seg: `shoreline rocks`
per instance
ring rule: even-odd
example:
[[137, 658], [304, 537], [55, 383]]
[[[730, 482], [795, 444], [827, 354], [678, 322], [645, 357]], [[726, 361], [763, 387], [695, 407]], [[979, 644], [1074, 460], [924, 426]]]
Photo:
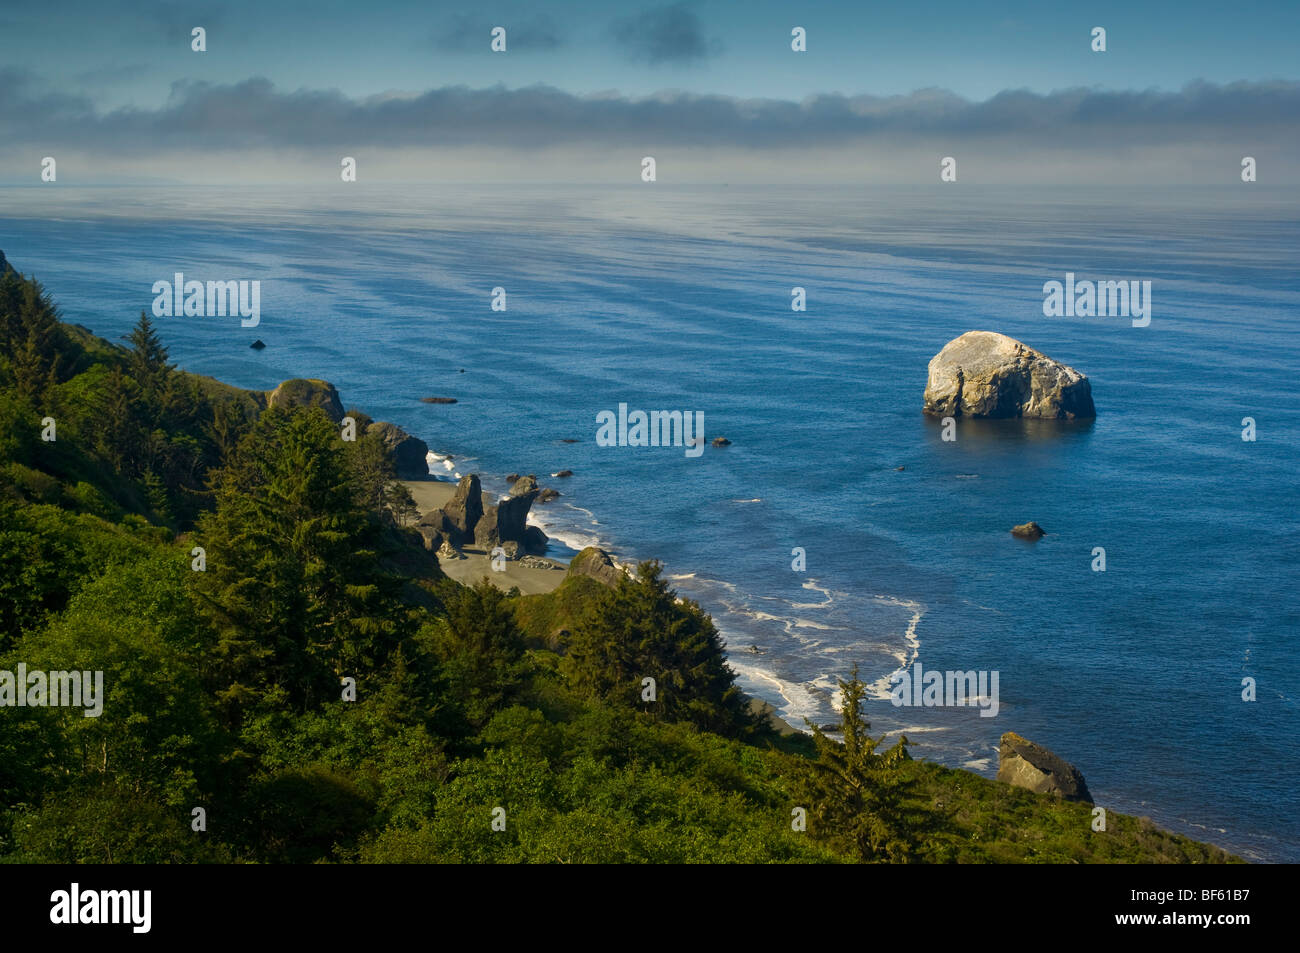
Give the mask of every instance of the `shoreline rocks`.
[[1094, 803], [1083, 776], [1075, 766], [1065, 761], [1048, 749], [1012, 732], [1001, 735], [997, 780], [1038, 793], [1054, 794], [1065, 800]]
[[427, 479], [429, 475], [427, 456], [430, 448], [424, 441], [410, 434], [400, 427], [391, 423], [379, 421], [370, 423], [364, 432], [368, 435], [374, 434], [381, 439], [388, 450], [393, 461], [395, 472], [398, 479]]
[[929, 363], [923, 409], [926, 414], [941, 417], [1079, 419], [1096, 418], [1090, 383], [1085, 375], [1008, 336], [988, 331], [970, 331], [947, 343]]
[[571, 559], [568, 571], [569, 575], [580, 575], [587, 576], [609, 587], [616, 587], [625, 574], [616, 566], [607, 552], [597, 547], [586, 547]]

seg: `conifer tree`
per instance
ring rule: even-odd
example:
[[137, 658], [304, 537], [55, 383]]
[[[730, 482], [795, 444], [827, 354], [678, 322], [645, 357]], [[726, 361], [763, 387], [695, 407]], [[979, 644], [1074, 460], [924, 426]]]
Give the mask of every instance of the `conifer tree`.
[[286, 705], [301, 711], [338, 697], [340, 676], [359, 677], [381, 664], [400, 637], [396, 581], [378, 567], [376, 559], [377, 523], [357, 506], [338, 431], [321, 410], [314, 408], [291, 412], [267, 411], [241, 443], [216, 482], [216, 509], [200, 521], [200, 539], [206, 550], [207, 568], [199, 581], [201, 601], [220, 636], [214, 649], [218, 662], [212, 675], [228, 716], [234, 719], [241, 705]]
[[[750, 732], [757, 726], [735, 681], [735, 673], [727, 666], [722, 641], [710, 617], [693, 601], [681, 600], [661, 576], [662, 566], [657, 561], [639, 564], [636, 580], [625, 576], [615, 588], [599, 593], [574, 632], [567, 649], [566, 667], [573, 685], [595, 697], [644, 710], [672, 721], [689, 721], [706, 730], [735, 735]], [[646, 678], [654, 678], [654, 700], [648, 702]]]
[[484, 579], [473, 587], [457, 587], [444, 601], [445, 619], [433, 634], [432, 645], [453, 696], [459, 701], [466, 719], [472, 727], [479, 728], [519, 690], [526, 675], [525, 644], [511, 605], [505, 594]]
[[5, 344], [10, 354], [10, 369], [16, 389], [21, 395], [40, 402], [54, 384], [58, 383], [64, 368], [64, 356], [69, 350], [66, 335], [59, 321], [57, 311], [39, 283], [34, 280], [19, 281], [11, 274], [3, 278], [5, 309], [13, 309], [5, 315]]
[[129, 372], [140, 387], [142, 392], [151, 403], [157, 403], [172, 368], [168, 363], [168, 352], [161, 342], [147, 313], [142, 309], [138, 322], [126, 339], [131, 346], [128, 359]]
[[803, 795], [809, 803], [809, 830], [814, 836], [865, 861], [905, 862], [912, 854], [903, 800], [907, 786], [896, 769], [909, 758], [905, 735], [883, 755], [875, 751], [885, 737], [871, 738], [870, 726], [861, 708], [867, 692], [855, 663], [849, 681], [838, 680], [841, 696], [841, 744], [828, 737], [821, 728], [808, 721], [818, 753], [817, 761], [809, 762], [808, 774], [802, 779]]

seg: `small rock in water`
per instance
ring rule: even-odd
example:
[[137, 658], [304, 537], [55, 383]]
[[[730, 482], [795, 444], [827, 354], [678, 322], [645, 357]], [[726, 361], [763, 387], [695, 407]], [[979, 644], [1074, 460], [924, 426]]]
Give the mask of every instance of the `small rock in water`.
[[553, 478], [564, 478], [571, 477], [574, 473], [570, 470], [566, 469], [551, 474]]
[[568, 444], [578, 443], [580, 441], [575, 438], [562, 438], [561, 442]]
[[454, 404], [458, 402], [456, 398], [440, 397], [425, 397], [420, 399], [421, 401], [429, 404]]
[[261, 340], [257, 338], [250, 346], [251, 349], [260, 350], [266, 347], [265, 343]]
[[731, 441], [723, 436], [713, 438], [711, 445], [715, 447], [723, 447], [731, 445]]
[[511, 473], [506, 476], [506, 481], [512, 485], [517, 482], [520, 478], [520, 474], [516, 473]]
[[537, 501], [539, 503], [546, 503], [561, 496], [560, 492], [550, 488], [543, 488], [540, 492]]
[[895, 468], [894, 468], [896, 472], [905, 470], [905, 466], [900, 466]]
[[1034, 520], [1014, 527], [1009, 531], [1015, 536], [1032, 540], [1036, 540], [1047, 534]]

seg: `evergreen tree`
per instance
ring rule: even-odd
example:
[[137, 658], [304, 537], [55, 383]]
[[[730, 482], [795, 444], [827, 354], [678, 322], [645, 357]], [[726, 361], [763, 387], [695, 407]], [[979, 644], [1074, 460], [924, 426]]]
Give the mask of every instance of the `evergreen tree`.
[[898, 774], [898, 766], [909, 759], [905, 735], [885, 753], [876, 755], [876, 748], [885, 737], [873, 738], [861, 707], [867, 691], [855, 663], [849, 681], [838, 680], [841, 696], [841, 743], [828, 738], [821, 728], [810, 722], [818, 755], [803, 779], [803, 796], [808, 800], [810, 831], [815, 837], [866, 861], [906, 862], [912, 853], [904, 811], [905, 784]]
[[70, 349], [56, 310], [39, 282], [20, 279], [9, 273], [0, 282], [0, 300], [5, 310], [3, 317], [4, 345], [9, 355], [9, 368], [16, 389], [21, 396], [40, 402], [54, 384], [58, 383], [65, 368], [65, 355]]
[[435, 628], [431, 640], [434, 654], [441, 663], [443, 677], [447, 680], [450, 696], [459, 700], [465, 718], [472, 727], [478, 728], [517, 694], [526, 677], [525, 643], [516, 621], [512, 604], [505, 594], [484, 579], [472, 588], [457, 586], [444, 601], [445, 620]]
[[[673, 721], [689, 721], [703, 729], [726, 734], [744, 734], [757, 726], [726, 662], [722, 641], [710, 617], [692, 600], [681, 600], [661, 577], [662, 567], [657, 561], [640, 563], [636, 579], [623, 577], [615, 588], [599, 592], [575, 630], [567, 648], [566, 669], [573, 685], [591, 696], [644, 710]], [[647, 678], [654, 678], [654, 700], [647, 700]]]
[[168, 352], [161, 342], [147, 313], [142, 309], [138, 322], [126, 339], [131, 346], [128, 358], [128, 370], [150, 404], [157, 404], [172, 370], [168, 362]]
[[364, 508], [378, 515], [385, 512], [386, 490], [396, 477], [391, 455], [380, 437], [373, 433], [363, 435], [347, 447], [347, 459], [349, 470], [357, 490], [357, 502]]
[[203, 605], [219, 633], [213, 674], [228, 717], [235, 718], [241, 705], [288, 705], [301, 711], [338, 697], [340, 676], [360, 677], [383, 662], [400, 636], [396, 581], [378, 568], [375, 550], [379, 525], [355, 503], [355, 487], [348, 476], [338, 431], [321, 410], [313, 408], [286, 414], [277, 410], [265, 412], [218, 477], [215, 510], [200, 521], [200, 539], [206, 550], [207, 569], [199, 580]]

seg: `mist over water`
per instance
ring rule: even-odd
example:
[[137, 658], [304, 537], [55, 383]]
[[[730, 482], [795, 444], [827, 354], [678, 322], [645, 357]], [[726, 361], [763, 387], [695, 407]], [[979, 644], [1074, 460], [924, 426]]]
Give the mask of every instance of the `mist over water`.
[[[673, 188], [660, 184], [630, 188], [71, 189], [3, 189], [0, 244], [15, 267], [44, 281], [66, 319], [117, 340], [152, 303], [154, 280], [261, 280], [261, 326], [244, 330], [237, 318], [158, 318], [159, 331], [179, 366], [247, 388], [269, 389], [288, 377], [322, 377], [336, 384], [346, 405], [403, 425], [452, 460], [435, 475], [480, 472], [488, 489], [504, 492], [506, 472], [533, 473], [566, 495], [533, 511], [562, 556], [595, 541], [625, 560], [661, 558], [678, 589], [714, 615], [745, 688], [777, 705], [792, 723], [832, 721], [836, 679], [857, 663], [875, 693], [866, 710], [876, 732], [906, 731], [916, 756], [995, 774], [999, 735], [1014, 729], [1079, 766], [1097, 802], [1259, 859], [1300, 861], [1300, 799], [1294, 786], [1300, 667], [1292, 642], [1300, 622], [1297, 439], [1300, 195], [1254, 186], [1220, 190], [1029, 189]], [[1099, 416], [1087, 425], [962, 421], [954, 444], [920, 410], [928, 360], [949, 340], [970, 329], [1002, 331], [1089, 375]], [[596, 414], [619, 407], [704, 412], [705, 433], [734, 441], [691, 460], [678, 448], [597, 447]], [[921, 660], [926, 669], [1000, 671], [1000, 712], [982, 719], [977, 708], [893, 708], [886, 695], [888, 674]], [[1044, 318], [1043, 282], [1079, 278], [1152, 281], [1153, 318], [1145, 329], [1120, 318]], [[1049, 534], [1029, 545], [1007, 531], [1032, 518]], [[808, 311], [790, 311], [791, 287], [807, 289]], [[1240, 700], [1244, 676], [1258, 680], [1258, 702]], [[495, 286], [507, 289], [508, 311], [489, 309]], [[1242, 418], [1257, 420], [1257, 442], [1241, 441]], [[1106, 548], [1107, 572], [1090, 571], [1095, 546]], [[806, 549], [807, 572], [791, 571], [793, 548]], [[457, 397], [457, 405], [423, 405], [422, 396]]]

